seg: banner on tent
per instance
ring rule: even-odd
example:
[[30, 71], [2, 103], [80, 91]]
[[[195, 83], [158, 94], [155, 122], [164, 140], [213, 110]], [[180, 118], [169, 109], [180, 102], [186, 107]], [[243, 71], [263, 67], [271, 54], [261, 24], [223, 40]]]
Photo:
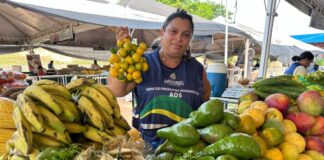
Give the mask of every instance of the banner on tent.
[[73, 32], [72, 28], [69, 28], [55, 33], [52, 33], [50, 36], [50, 41], [53, 43], [54, 42], [66, 40], [71, 39], [73, 39]]
[[36, 54], [29, 54], [27, 55], [26, 55], [28, 66], [30, 72], [37, 73], [38, 70], [38, 66], [42, 66], [41, 62], [40, 55]]

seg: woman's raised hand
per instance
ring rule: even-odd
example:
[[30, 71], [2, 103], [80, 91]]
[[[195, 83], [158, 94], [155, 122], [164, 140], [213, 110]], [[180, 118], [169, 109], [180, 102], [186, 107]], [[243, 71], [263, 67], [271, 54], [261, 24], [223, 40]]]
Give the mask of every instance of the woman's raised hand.
[[115, 31], [116, 35], [116, 40], [122, 40], [128, 38], [130, 38], [130, 36], [129, 32], [128, 27], [117, 27]]

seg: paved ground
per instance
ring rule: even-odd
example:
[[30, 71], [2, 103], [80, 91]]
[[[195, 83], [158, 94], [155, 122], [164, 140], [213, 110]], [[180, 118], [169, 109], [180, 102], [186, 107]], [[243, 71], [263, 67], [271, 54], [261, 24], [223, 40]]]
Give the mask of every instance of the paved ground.
[[117, 98], [119, 106], [120, 106], [121, 112], [121, 113], [123, 116], [131, 126], [132, 122], [131, 124], [132, 116], [132, 102], [125, 101], [125, 98], [123, 97], [121, 98]]

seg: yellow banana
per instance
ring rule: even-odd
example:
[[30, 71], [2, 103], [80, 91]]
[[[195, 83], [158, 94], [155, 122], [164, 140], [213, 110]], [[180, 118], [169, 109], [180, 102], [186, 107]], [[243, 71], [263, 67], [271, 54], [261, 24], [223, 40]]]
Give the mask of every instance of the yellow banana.
[[13, 138], [15, 141], [15, 148], [16, 148], [24, 154], [27, 154], [31, 152], [32, 148], [32, 144], [33, 140], [32, 131], [30, 126], [28, 122], [23, 114], [19, 108], [20, 107], [15, 106], [13, 112], [13, 119], [17, 129], [16, 133], [14, 133]]
[[87, 129], [87, 127], [83, 125], [75, 123], [64, 123], [64, 125], [68, 132], [73, 134], [82, 133], [86, 131]]
[[67, 135], [67, 132], [58, 132], [53, 129], [49, 127], [46, 127], [44, 132], [40, 133], [41, 135], [45, 135], [54, 139], [63, 143], [70, 144], [72, 142], [70, 137], [68, 133]]
[[44, 107], [40, 105], [37, 105], [38, 109], [40, 112], [43, 118], [45, 124], [59, 132], [64, 132], [66, 129], [64, 125], [58, 117], [56, 116], [51, 112]]
[[125, 118], [123, 117], [119, 118], [115, 117], [113, 119], [115, 124], [123, 128], [127, 131], [129, 131], [131, 128]]
[[42, 79], [40, 80], [39, 80], [33, 83], [32, 85], [47, 85], [58, 84], [58, 82], [51, 80], [46, 79]]
[[8, 139], [10, 140], [6, 141], [5, 146], [6, 144], [6, 151], [14, 150], [15, 146], [15, 143], [13, 139]]
[[27, 157], [16, 154], [12, 154], [14, 155], [10, 155], [10, 160], [29, 160], [29, 158]]
[[110, 130], [117, 136], [120, 135], [126, 135], [127, 133], [127, 131], [123, 128], [117, 125], [113, 125], [115, 126]]
[[25, 95], [23, 94], [19, 94], [17, 98], [17, 105], [20, 109], [26, 118], [27, 120], [37, 133], [38, 132], [42, 132], [44, 129], [44, 124], [43, 119], [37, 107], [32, 100]]
[[37, 85], [39, 86], [43, 89], [50, 94], [55, 95], [59, 95], [64, 97], [65, 99], [70, 100], [72, 99], [72, 96], [68, 89], [63, 85], [59, 84], [50, 84], [48, 85], [44, 84], [42, 85]]
[[34, 140], [34, 142], [36, 146], [36, 148], [40, 148], [53, 147], [61, 147], [65, 146], [65, 144], [48, 136], [35, 133], [33, 134]]
[[51, 95], [49, 94], [44, 90], [41, 87], [34, 85], [27, 87], [23, 93], [24, 94], [33, 99], [39, 100], [40, 101], [46, 105], [46, 107], [47, 107], [51, 110], [57, 115], [60, 115], [62, 112], [62, 110], [58, 104], [54, 102], [54, 101]]
[[101, 130], [105, 130], [106, 129], [106, 125], [104, 120], [102, 116], [98, 111], [94, 104], [91, 100], [84, 96], [81, 96], [78, 101], [78, 106], [82, 112], [85, 112], [89, 119], [89, 123], [98, 128]]
[[87, 138], [93, 141], [100, 143], [105, 144], [111, 139], [113, 139], [113, 137], [105, 132], [99, 130], [91, 126], [87, 125], [88, 130], [85, 132], [83, 132], [83, 135]]
[[76, 122], [80, 120], [80, 118], [78, 110], [75, 104], [71, 101], [66, 100], [65, 98], [57, 95], [52, 95], [52, 97], [56, 103], [60, 106], [62, 110], [62, 114], [58, 115], [58, 117], [64, 121], [71, 122]]
[[96, 108], [100, 111], [100, 113], [102, 116], [104, 120], [106, 125], [107, 125], [108, 128], [112, 128], [114, 126], [114, 122], [112, 116], [107, 113], [106, 111], [99, 107]]
[[89, 98], [95, 102], [97, 106], [101, 108], [106, 111], [109, 115], [111, 115], [113, 114], [113, 110], [108, 101], [99, 91], [94, 88], [87, 86], [83, 86], [81, 89], [81, 95], [85, 96]]
[[73, 91], [78, 89], [82, 86], [86, 84], [92, 84], [96, 83], [96, 80], [92, 79], [79, 78], [79, 79], [74, 80], [67, 84], [66, 87], [68, 90]]

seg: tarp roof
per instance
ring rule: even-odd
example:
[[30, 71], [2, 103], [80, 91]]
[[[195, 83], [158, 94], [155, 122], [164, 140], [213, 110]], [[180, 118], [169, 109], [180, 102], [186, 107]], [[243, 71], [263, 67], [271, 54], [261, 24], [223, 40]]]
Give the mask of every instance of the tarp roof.
[[318, 33], [314, 34], [309, 34], [295, 35], [290, 36], [292, 37], [303, 42], [308, 43], [324, 43], [324, 33]]

